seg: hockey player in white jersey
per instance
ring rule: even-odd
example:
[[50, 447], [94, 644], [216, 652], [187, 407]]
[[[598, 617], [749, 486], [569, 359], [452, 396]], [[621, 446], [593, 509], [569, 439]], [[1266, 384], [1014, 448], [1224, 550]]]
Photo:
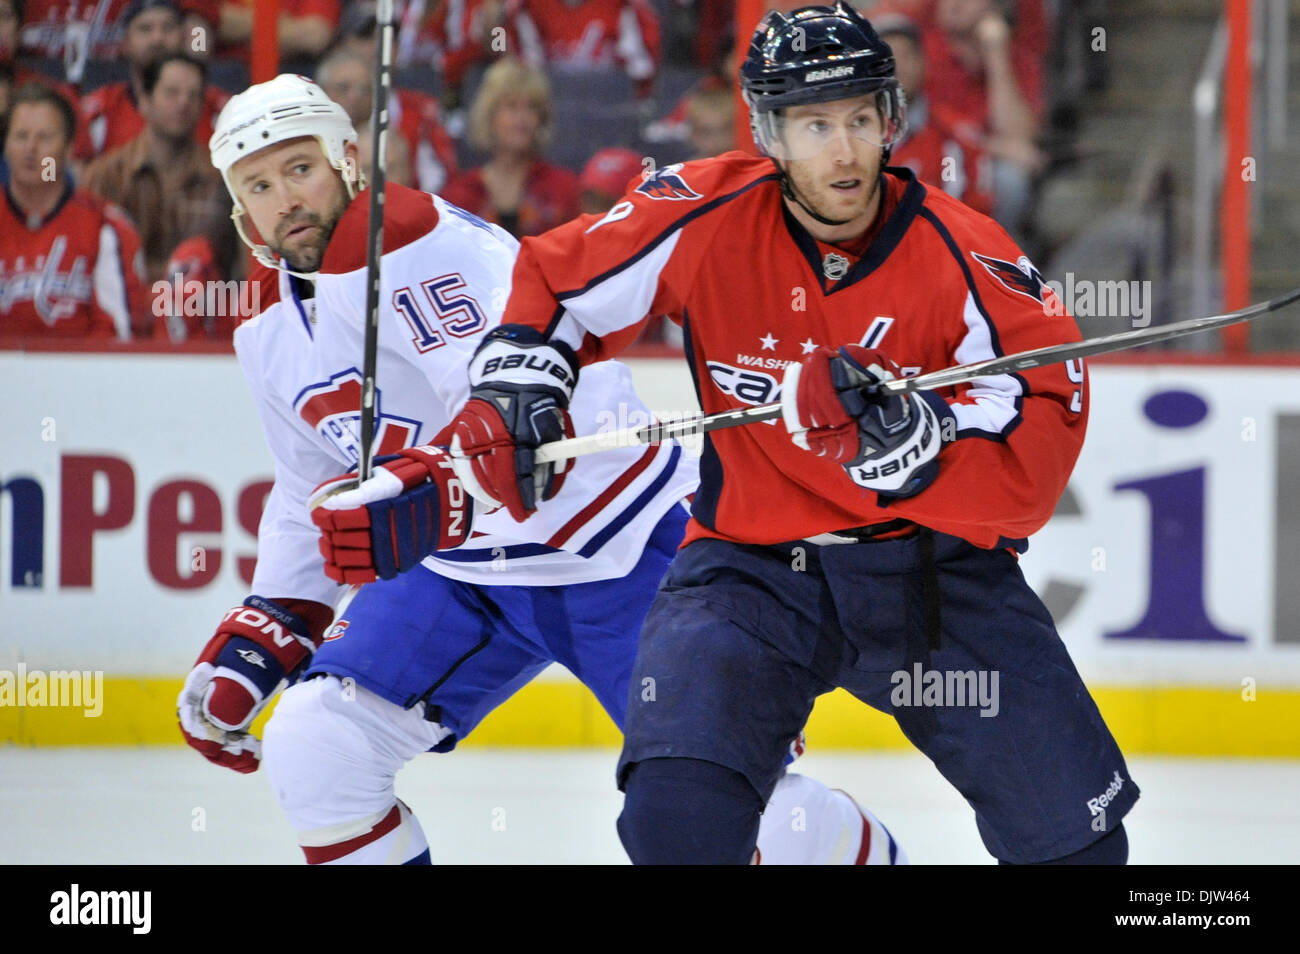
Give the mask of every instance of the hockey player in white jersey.
[[[419, 752], [449, 752], [483, 717], [552, 662], [562, 663], [590, 688], [616, 723], [622, 726], [640, 625], [683, 532], [687, 512], [678, 504], [698, 480], [694, 463], [676, 444], [625, 448], [594, 456], [537, 491], [552, 504], [523, 526], [501, 511], [476, 514], [435, 441], [469, 394], [465, 368], [484, 337], [500, 322], [518, 243], [505, 232], [429, 194], [389, 184], [385, 196], [375, 448], [382, 466], [363, 488], [330, 499], [339, 521], [360, 520], [375, 566], [359, 565], [321, 543], [307, 504], [319, 486], [357, 464], [368, 201], [356, 164], [356, 134], [343, 110], [304, 77], [282, 75], [233, 98], [218, 119], [211, 154], [232, 195], [239, 233], [276, 277], [275, 303], [235, 331], [235, 349], [252, 391], [275, 466], [275, 482], [261, 519], [253, 595], [224, 617], [187, 680], [177, 705], [185, 741], [219, 765], [250, 773], [265, 759], [271, 783], [310, 863], [429, 863], [429, 844], [418, 821], [395, 795], [395, 773]], [[790, 773], [772, 797], [758, 844], [765, 863], [899, 863], [904, 857], [884, 827], [845, 795]], [[585, 369], [569, 410], [577, 433], [595, 432], [602, 412], [644, 413], [624, 365], [608, 362]], [[261, 743], [247, 731], [255, 716], [286, 686]], [[362, 587], [335, 620], [344, 582], [376, 578]]]

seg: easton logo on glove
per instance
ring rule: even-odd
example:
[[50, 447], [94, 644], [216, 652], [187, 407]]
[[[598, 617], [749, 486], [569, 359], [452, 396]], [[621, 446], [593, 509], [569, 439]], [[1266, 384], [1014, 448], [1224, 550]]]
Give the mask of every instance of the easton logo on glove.
[[236, 650], [245, 661], [264, 669], [267, 668], [265, 660], [262, 656], [254, 651], [245, 649]]
[[352, 584], [392, 578], [411, 569], [432, 553], [457, 547], [470, 537], [474, 505], [444, 448], [432, 444], [407, 449], [394, 456], [377, 459], [373, 476], [357, 487], [355, 472], [325, 483], [317, 488], [310, 516], [321, 532], [320, 549], [325, 560], [324, 573], [336, 582]]
[[276, 693], [301, 677], [333, 614], [329, 607], [309, 601], [277, 601], [250, 595], [243, 604], [227, 612], [187, 678], [177, 702], [178, 719], [185, 741], [214, 763], [244, 773], [255, 771], [260, 761], [260, 741], [248, 731], [252, 722]]

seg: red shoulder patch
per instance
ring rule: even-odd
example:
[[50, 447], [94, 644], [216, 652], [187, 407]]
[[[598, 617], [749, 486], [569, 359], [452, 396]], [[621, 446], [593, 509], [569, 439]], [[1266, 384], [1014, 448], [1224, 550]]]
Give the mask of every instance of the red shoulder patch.
[[[385, 187], [383, 252], [387, 253], [397, 250], [429, 233], [438, 224], [438, 214], [432, 195], [404, 186], [388, 183]], [[320, 269], [321, 273], [342, 274], [366, 267], [370, 193], [368, 189], [356, 195], [341, 217], [331, 238]]]

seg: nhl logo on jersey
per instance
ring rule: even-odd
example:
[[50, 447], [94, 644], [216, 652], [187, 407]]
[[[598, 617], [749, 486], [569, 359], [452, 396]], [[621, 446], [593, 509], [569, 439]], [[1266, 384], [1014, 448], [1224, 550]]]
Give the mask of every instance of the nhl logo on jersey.
[[832, 281], [838, 281], [846, 275], [850, 265], [849, 261], [846, 257], [833, 252], [826, 254], [823, 263], [823, 271], [826, 278]]

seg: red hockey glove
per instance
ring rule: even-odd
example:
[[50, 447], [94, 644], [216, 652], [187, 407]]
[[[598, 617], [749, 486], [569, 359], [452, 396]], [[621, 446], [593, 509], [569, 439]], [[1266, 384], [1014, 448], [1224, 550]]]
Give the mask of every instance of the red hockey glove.
[[413, 568], [434, 551], [456, 548], [469, 538], [474, 506], [454, 470], [451, 458], [443, 447], [425, 444], [374, 461], [378, 465], [369, 479], [357, 487], [355, 473], [327, 482], [316, 489], [311, 514], [321, 533], [320, 549], [325, 558], [325, 574], [336, 582], [352, 584], [392, 578]]
[[932, 392], [889, 394], [874, 387], [902, 375], [898, 365], [880, 351], [847, 344], [836, 352], [822, 346], [798, 364], [788, 366], [781, 389], [782, 413], [795, 445], [841, 464], [854, 483], [882, 494], [898, 497], [911, 496], [925, 489], [938, 473], [937, 458], [942, 445], [941, 420], [953, 418], [946, 402]]
[[539, 445], [574, 435], [567, 408], [578, 377], [578, 360], [567, 344], [546, 342], [537, 330], [521, 325], [502, 325], [487, 335], [470, 363], [470, 399], [452, 423], [451, 453], [457, 460], [457, 471], [471, 495], [491, 507], [505, 506], [516, 521], [524, 521], [540, 502], [558, 494], [571, 461], [535, 465], [534, 452]]
[[252, 595], [227, 613], [187, 678], [178, 699], [178, 720], [185, 741], [214, 763], [246, 774], [257, 770], [261, 755], [261, 742], [246, 730], [276, 692], [300, 678], [334, 614], [328, 606], [310, 601], [273, 601]]

